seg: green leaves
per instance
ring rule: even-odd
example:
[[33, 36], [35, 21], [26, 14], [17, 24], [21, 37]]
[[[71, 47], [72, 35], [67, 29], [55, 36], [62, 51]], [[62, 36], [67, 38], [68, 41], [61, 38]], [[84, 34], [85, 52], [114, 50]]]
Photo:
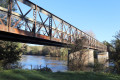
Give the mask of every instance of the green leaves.
[[3, 63], [3, 66], [5, 66], [9, 63], [13, 63], [20, 59], [21, 55], [23, 51], [23, 50], [19, 45], [20, 43], [13, 42], [1, 41], [0, 42], [0, 61], [3, 61], [2, 65]]
[[[0, 0], [0, 6], [5, 8], [9, 8], [8, 7], [9, 0]], [[16, 11], [16, 9], [15, 2], [13, 0], [12, 6], [12, 10], [15, 11]]]
[[120, 31], [116, 34], [118, 35], [113, 36], [116, 38], [113, 40], [112, 39], [112, 43], [108, 43], [107, 41], [102, 42], [107, 46], [108, 53], [109, 51], [110, 60], [111, 62], [112, 60], [115, 65], [114, 68], [114, 72], [119, 73], [120, 75]]

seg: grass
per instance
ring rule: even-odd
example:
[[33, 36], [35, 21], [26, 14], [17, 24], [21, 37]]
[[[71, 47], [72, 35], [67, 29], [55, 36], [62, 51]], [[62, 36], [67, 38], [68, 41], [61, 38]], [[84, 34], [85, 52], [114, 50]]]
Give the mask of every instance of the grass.
[[5, 71], [1, 71], [0, 74], [0, 80], [120, 80], [120, 76], [119, 75], [115, 75], [106, 73], [102, 73], [86, 72], [71, 72], [73, 71], [69, 72], [58, 72], [54, 73], [50, 72], [43, 72], [37, 71], [31, 70], [33, 71], [27, 70], [3, 70]]

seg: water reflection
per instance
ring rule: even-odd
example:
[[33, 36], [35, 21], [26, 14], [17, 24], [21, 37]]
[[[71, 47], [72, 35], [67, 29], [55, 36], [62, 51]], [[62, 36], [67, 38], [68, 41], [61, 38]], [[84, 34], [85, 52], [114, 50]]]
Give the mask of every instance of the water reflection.
[[67, 71], [67, 61], [65, 60], [60, 59], [62, 58], [54, 57], [50, 57], [38, 56], [26, 55], [22, 55], [22, 57], [20, 61], [19, 62], [23, 65], [24, 65], [23, 69], [31, 69], [31, 65], [32, 65], [34, 69], [35, 68], [41, 65], [42, 69], [44, 66], [45, 68], [47, 64], [47, 67], [51, 68], [53, 72], [61, 71], [64, 72], [62, 71]]

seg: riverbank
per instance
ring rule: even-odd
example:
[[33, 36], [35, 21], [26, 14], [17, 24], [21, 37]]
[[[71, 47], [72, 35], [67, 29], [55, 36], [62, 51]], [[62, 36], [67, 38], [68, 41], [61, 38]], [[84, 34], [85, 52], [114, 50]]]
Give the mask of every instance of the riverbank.
[[71, 72], [73, 71], [69, 72], [55, 72], [57, 73], [50, 72], [43, 72], [37, 71], [31, 70], [33, 71], [29, 70], [3, 70], [5, 71], [1, 71], [0, 74], [0, 80], [120, 80], [120, 76], [106, 73], [102, 73], [88, 72]]
[[67, 48], [63, 48], [51, 46], [31, 46], [27, 45], [26, 51], [22, 54], [26, 55], [30, 55], [43, 56], [56, 57], [66, 57], [67, 59], [68, 53], [68, 49]]

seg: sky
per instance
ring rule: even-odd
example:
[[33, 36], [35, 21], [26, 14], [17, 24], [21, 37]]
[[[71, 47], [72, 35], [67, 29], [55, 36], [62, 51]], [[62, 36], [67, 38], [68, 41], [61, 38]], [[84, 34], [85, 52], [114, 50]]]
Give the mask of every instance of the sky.
[[109, 42], [114, 39], [114, 37], [120, 29], [120, 0], [29, 0], [32, 2], [47, 10], [52, 13], [66, 21], [71, 24], [83, 31], [92, 31], [95, 35], [96, 39], [100, 41], [101, 42], [105, 40]]

